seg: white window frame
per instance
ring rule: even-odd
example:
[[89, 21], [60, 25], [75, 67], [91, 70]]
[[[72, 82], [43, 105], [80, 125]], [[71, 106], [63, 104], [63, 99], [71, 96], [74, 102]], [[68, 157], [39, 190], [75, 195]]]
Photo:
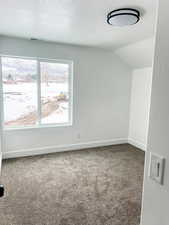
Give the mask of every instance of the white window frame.
[[[57, 127], [72, 126], [73, 122], [73, 61], [69, 60], [58, 59], [54, 59], [35, 57], [16, 56], [10, 55], [0, 55], [0, 96], [1, 94], [0, 101], [0, 106], [2, 110], [1, 117], [3, 130], [22, 130], [29, 129]], [[2, 59], [3, 57], [14, 58], [24, 59], [31, 60], [36, 60], [37, 64], [37, 113], [38, 119], [37, 124], [33, 125], [20, 126], [10, 127], [5, 126], [4, 115], [4, 107], [3, 88], [3, 83], [2, 64]], [[69, 77], [68, 83], [69, 103], [69, 114], [68, 118], [69, 118], [68, 122], [64, 123], [50, 123], [42, 124], [41, 121], [41, 79], [40, 62], [45, 62], [49, 63], [51, 62], [67, 64], [69, 65], [69, 74], [68, 79]]]

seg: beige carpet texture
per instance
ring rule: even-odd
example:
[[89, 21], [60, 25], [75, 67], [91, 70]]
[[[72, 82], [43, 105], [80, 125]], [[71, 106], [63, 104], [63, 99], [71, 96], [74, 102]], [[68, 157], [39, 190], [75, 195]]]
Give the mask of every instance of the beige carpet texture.
[[109, 146], [69, 152], [56, 153], [45, 155], [3, 160], [1, 183], [5, 185], [5, 196], [0, 199], [0, 225], [139, 225], [140, 219], [142, 190], [144, 163], [144, 152], [128, 144], [123, 145]]

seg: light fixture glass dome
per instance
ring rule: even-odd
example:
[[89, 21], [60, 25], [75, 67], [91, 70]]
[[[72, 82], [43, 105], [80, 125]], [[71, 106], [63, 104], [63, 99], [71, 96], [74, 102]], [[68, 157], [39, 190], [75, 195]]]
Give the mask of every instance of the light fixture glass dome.
[[126, 26], [135, 24], [139, 21], [140, 17], [140, 15], [139, 11], [135, 9], [123, 8], [122, 9], [118, 9], [110, 12], [107, 16], [107, 20], [108, 24], [115, 26]]

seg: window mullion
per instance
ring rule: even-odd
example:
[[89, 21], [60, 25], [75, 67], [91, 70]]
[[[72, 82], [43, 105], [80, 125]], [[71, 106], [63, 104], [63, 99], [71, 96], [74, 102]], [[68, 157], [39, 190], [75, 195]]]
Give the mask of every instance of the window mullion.
[[38, 59], [37, 62], [37, 107], [38, 113], [37, 111], [38, 121], [38, 125], [42, 124], [41, 123], [41, 78], [40, 63]]

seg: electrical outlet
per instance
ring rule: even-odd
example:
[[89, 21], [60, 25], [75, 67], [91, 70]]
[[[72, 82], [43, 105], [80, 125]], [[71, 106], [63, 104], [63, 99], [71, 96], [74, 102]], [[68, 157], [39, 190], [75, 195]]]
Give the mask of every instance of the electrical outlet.
[[165, 162], [164, 158], [155, 154], [151, 153], [150, 158], [150, 164], [149, 177], [156, 182], [162, 185], [163, 184], [164, 170], [164, 160]]

